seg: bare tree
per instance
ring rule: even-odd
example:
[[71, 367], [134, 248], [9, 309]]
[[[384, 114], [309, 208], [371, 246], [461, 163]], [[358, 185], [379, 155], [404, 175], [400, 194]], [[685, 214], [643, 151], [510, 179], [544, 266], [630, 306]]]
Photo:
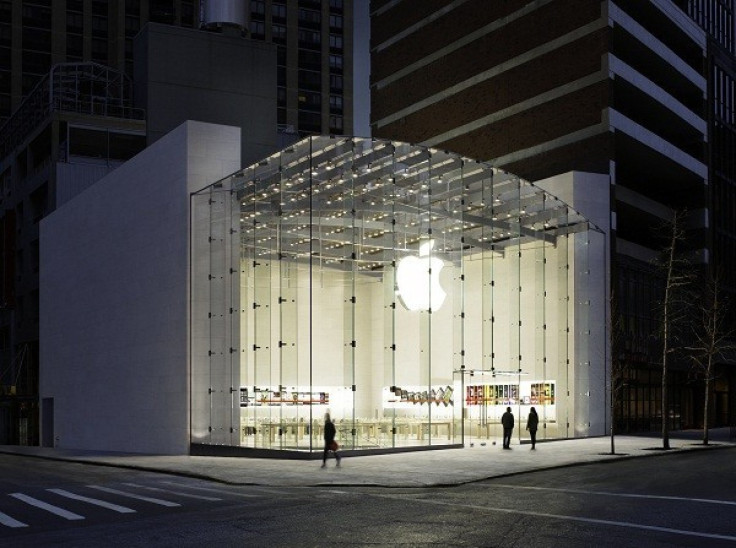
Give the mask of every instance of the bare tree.
[[704, 380], [704, 404], [703, 445], [709, 445], [709, 421], [710, 391], [712, 382], [715, 378], [714, 369], [715, 362], [726, 357], [726, 354], [736, 349], [734, 342], [734, 329], [727, 325], [727, 307], [722, 294], [720, 276], [711, 274], [707, 278], [697, 308], [700, 317], [695, 319], [692, 326], [693, 344], [686, 348], [693, 365], [693, 371]]
[[663, 449], [670, 450], [669, 437], [669, 406], [668, 383], [668, 369], [670, 356], [680, 347], [676, 330], [685, 316], [687, 299], [683, 297], [685, 290], [690, 284], [692, 277], [688, 262], [683, 257], [681, 248], [685, 240], [684, 220], [686, 215], [684, 211], [675, 211], [666, 227], [667, 233], [667, 243], [662, 251], [659, 266], [663, 273], [664, 289], [664, 295], [661, 304], [662, 308], [661, 323], [662, 348], [661, 361], [662, 368], [661, 383], [661, 395], [662, 435]]
[[623, 320], [620, 311], [615, 293], [612, 290], [610, 301], [610, 317], [609, 336], [611, 351], [610, 404], [611, 425], [610, 423], [611, 454], [615, 456], [615, 412], [617, 407], [621, 402], [627, 365], [624, 343], [625, 339]]

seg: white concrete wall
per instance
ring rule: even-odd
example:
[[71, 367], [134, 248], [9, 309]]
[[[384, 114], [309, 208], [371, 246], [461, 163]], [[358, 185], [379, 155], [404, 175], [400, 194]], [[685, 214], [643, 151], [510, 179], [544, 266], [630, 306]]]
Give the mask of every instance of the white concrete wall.
[[189, 443], [189, 193], [240, 168], [240, 129], [189, 121], [182, 125], [44, 219], [41, 224], [40, 275], [40, 398], [54, 398], [54, 435], [60, 448], [170, 454], [187, 454]]
[[[571, 262], [575, 296], [573, 313], [576, 321], [572, 326], [577, 330], [590, 326], [588, 336], [590, 343], [585, 350], [579, 345], [584, 339], [578, 330], [576, 334], [574, 353], [574, 379], [570, 390], [575, 400], [576, 415], [571, 421], [577, 436], [606, 434], [610, 427], [610, 341], [605, 328], [610, 325], [609, 309], [610, 297], [610, 238], [611, 226], [610, 175], [573, 171], [533, 183], [565, 202], [592, 222], [599, 230], [586, 235], [571, 236], [570, 245], [573, 251]], [[578, 316], [582, 314], [587, 314], [591, 321]], [[585, 244], [585, 238], [590, 239], [590, 244]]]
[[112, 165], [99, 165], [84, 163], [74, 163], [58, 162], [56, 165], [56, 207], [58, 208], [89, 187], [115, 169], [119, 167], [120, 163], [116, 163]]

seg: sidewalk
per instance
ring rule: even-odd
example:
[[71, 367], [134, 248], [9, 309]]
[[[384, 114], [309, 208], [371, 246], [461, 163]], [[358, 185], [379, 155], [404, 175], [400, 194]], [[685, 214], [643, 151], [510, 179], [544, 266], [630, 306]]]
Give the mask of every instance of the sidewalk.
[[322, 469], [320, 460], [286, 460], [224, 457], [168, 456], [76, 451], [42, 447], [0, 446], [0, 453], [22, 455], [48, 459], [127, 468], [208, 479], [230, 484], [309, 487], [344, 486], [420, 487], [453, 485], [537, 470], [629, 458], [672, 454], [677, 452], [718, 450], [736, 447], [736, 440], [729, 438], [729, 428], [710, 430], [710, 446], [702, 446], [702, 431], [673, 432], [670, 439], [671, 451], [662, 450], [661, 438], [645, 436], [615, 436], [616, 455], [610, 455], [610, 437], [539, 442], [535, 451], [530, 451], [530, 445], [512, 445], [512, 451], [503, 451], [499, 445], [491, 445], [442, 450], [368, 456], [344, 457], [340, 468], [335, 468], [335, 459], [329, 459], [327, 468]]

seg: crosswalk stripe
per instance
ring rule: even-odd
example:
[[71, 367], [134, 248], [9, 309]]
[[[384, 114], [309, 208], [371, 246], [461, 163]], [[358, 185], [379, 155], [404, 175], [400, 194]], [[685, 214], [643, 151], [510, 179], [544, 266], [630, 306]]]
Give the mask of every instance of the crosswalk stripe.
[[185, 497], [198, 499], [212, 501], [221, 501], [221, 498], [202, 496], [204, 495], [197, 495], [176, 491], [141, 485], [133, 483], [122, 483], [125, 485], [147, 490], [168, 493], [176, 495]]
[[226, 494], [232, 496], [238, 496], [248, 498], [259, 498], [262, 496], [255, 494], [250, 494], [233, 492], [221, 489], [217, 489], [202, 487], [181, 484], [181, 483], [166, 481], [161, 482], [161, 483], [174, 485], [181, 488], [198, 490], [219, 493]]
[[69, 520], [81, 520], [85, 519], [84, 516], [74, 513], [52, 505], [21, 493], [13, 493], [9, 495], [28, 504], [44, 510]]
[[0, 513], [0, 524], [13, 528], [28, 527], [28, 525], [13, 518], [4, 513]]
[[177, 503], [165, 500], [142, 496], [127, 492], [105, 487], [92, 485], [88, 485], [87, 487], [114, 494], [126, 497], [144, 501], [163, 506], [170, 507], [177, 507], [182, 505]]
[[64, 497], [85, 502], [121, 513], [136, 513], [136, 510], [97, 499], [83, 496], [61, 489], [48, 489], [46, 490]]

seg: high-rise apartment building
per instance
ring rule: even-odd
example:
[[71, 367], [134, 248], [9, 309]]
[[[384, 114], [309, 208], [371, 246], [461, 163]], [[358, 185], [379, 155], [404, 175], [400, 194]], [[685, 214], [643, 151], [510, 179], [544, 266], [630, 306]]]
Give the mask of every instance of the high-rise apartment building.
[[[730, 0], [601, 0], [551, 0], [488, 2], [481, 0], [442, 0], [422, 2], [375, 0], [371, 1], [371, 121], [373, 136], [419, 143], [482, 159], [534, 182], [573, 170], [609, 175], [611, 199], [611, 289], [623, 314], [628, 377], [616, 419], [621, 430], [656, 430], [661, 424], [661, 367], [657, 365], [659, 337], [655, 303], [661, 294], [652, 261], [661, 246], [656, 229], [677, 210], [686, 209], [690, 261], [699, 269], [725, 273], [725, 290], [736, 297], [736, 197], [734, 183], [734, 2]], [[702, 390], [689, 383], [685, 366], [672, 372], [669, 410], [673, 428], [695, 426], [702, 420]], [[733, 366], [719, 364], [712, 415], [716, 424], [733, 424], [736, 407], [736, 373]]]
[[[255, 40], [270, 42], [278, 45], [278, 122], [283, 130], [303, 134], [352, 134], [353, 19], [352, 2], [347, 0], [143, 0], [0, 0], [0, 124], [4, 121], [54, 65], [63, 62], [96, 62], [133, 76], [133, 40], [148, 21], [190, 28], [204, 27], [207, 14], [219, 5], [232, 4], [243, 35]], [[223, 30], [212, 24], [208, 30]]]
[[[707, 161], [709, 168], [709, 195], [712, 224], [708, 235], [710, 239], [709, 246], [714, 261], [732, 296], [736, 291], [736, 38], [736, 3], [732, 0], [676, 0], [676, 4], [707, 33], [706, 63], [705, 68], [708, 81], [707, 111], [708, 133]], [[736, 322], [736, 306], [732, 311], [732, 323]]]

